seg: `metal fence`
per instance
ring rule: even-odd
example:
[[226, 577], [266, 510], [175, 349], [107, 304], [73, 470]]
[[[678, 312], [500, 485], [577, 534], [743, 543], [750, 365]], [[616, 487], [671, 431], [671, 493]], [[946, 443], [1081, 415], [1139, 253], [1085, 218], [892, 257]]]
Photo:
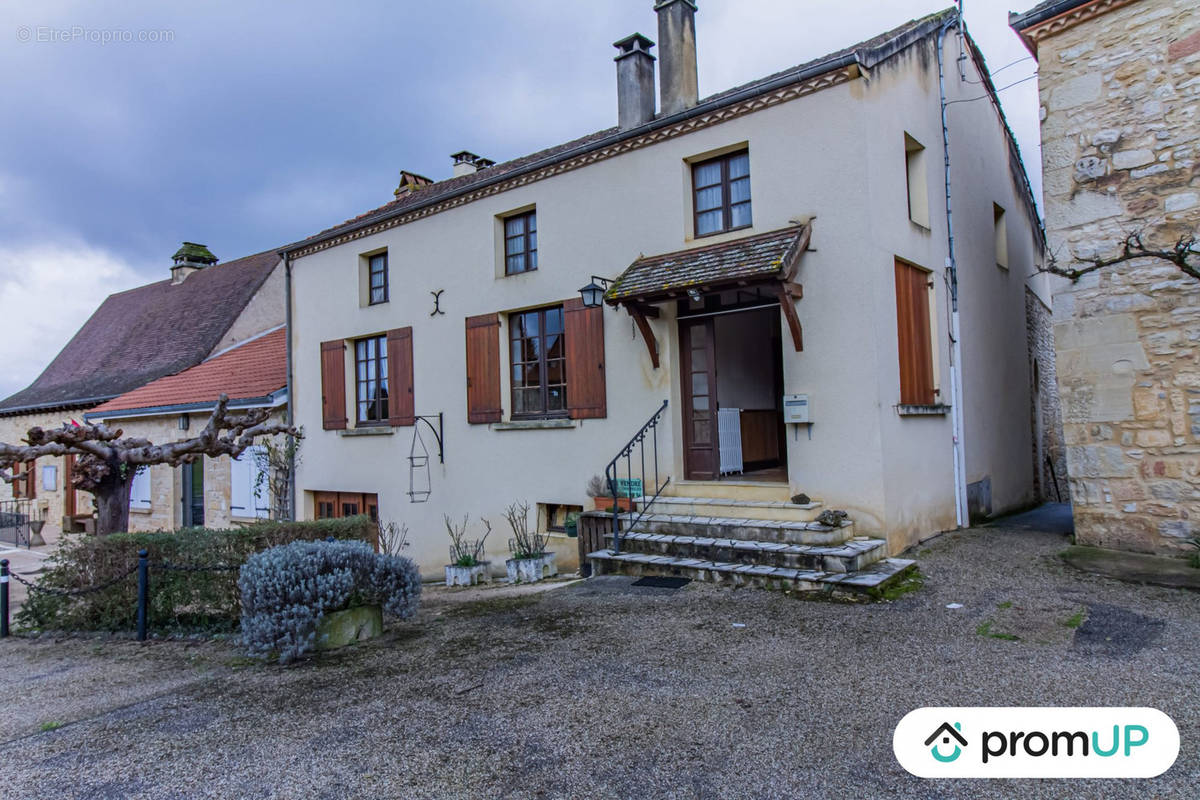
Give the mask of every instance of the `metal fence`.
[[18, 547], [30, 548], [36, 539], [40, 539], [41, 532], [46, 522], [44, 510], [37, 506], [36, 501], [27, 499], [0, 500], [0, 541]]

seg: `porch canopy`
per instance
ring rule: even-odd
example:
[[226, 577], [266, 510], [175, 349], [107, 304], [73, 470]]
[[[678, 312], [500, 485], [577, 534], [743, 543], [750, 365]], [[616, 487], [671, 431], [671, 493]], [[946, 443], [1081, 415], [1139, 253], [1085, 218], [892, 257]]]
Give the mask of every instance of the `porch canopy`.
[[801, 255], [807, 250], [812, 231], [810, 221], [786, 228], [711, 245], [637, 259], [615, 280], [605, 293], [605, 301], [614, 306], [624, 306], [634, 318], [647, 344], [654, 367], [659, 367], [657, 346], [646, 318], [659, 316], [656, 304], [697, 293], [703, 294], [740, 287], [767, 286], [778, 296], [797, 351], [803, 350], [802, 331], [793, 301], [802, 298], [802, 288], [795, 277]]

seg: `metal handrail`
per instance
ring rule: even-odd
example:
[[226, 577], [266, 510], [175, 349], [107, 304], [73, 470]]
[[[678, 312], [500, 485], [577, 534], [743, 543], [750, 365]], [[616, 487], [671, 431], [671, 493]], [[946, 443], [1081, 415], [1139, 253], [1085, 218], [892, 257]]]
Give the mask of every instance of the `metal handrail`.
[[647, 437], [651, 437], [653, 444], [653, 461], [655, 485], [655, 492], [649, 502], [643, 504], [636, 517], [631, 519], [630, 525], [631, 529], [641, 520], [650, 506], [656, 501], [670, 481], [670, 476], [660, 483], [659, 476], [657, 428], [661, 418], [668, 406], [668, 400], [664, 400], [662, 404], [649, 419], [619, 452], [606, 468], [605, 475], [612, 501], [613, 553], [619, 553], [621, 532], [618, 482], [620, 460], [625, 459], [628, 486], [632, 487], [632, 465], [634, 448], [638, 448], [641, 465], [642, 497], [646, 496], [645, 482], [647, 474], [645, 444]]

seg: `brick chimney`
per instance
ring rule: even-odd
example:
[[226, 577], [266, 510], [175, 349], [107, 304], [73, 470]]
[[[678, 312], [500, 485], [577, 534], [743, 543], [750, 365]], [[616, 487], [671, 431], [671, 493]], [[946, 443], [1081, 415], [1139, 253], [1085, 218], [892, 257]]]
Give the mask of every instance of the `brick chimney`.
[[217, 263], [218, 259], [205, 245], [191, 242], [183, 242], [182, 245], [172, 257], [173, 264], [170, 270], [172, 284], [182, 283], [190, 274]]
[[618, 121], [620, 130], [635, 128], [652, 120], [655, 114], [655, 57], [649, 52], [655, 43], [638, 32], [613, 44], [620, 52], [615, 59], [617, 66], [618, 100]]
[[698, 88], [695, 28], [695, 14], [698, 8], [693, 0], [657, 0], [654, 9], [658, 16], [660, 71], [660, 92], [663, 115], [670, 115], [694, 107], [698, 102]]

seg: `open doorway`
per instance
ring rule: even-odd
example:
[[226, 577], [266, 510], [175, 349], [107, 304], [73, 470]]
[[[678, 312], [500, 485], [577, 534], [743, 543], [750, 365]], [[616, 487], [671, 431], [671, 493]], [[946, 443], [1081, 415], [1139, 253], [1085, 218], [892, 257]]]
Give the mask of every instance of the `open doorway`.
[[729, 480], [787, 482], [785, 441], [782, 411], [782, 349], [780, 312], [777, 300], [744, 290], [682, 302], [679, 315], [683, 401], [684, 471], [687, 480]]

